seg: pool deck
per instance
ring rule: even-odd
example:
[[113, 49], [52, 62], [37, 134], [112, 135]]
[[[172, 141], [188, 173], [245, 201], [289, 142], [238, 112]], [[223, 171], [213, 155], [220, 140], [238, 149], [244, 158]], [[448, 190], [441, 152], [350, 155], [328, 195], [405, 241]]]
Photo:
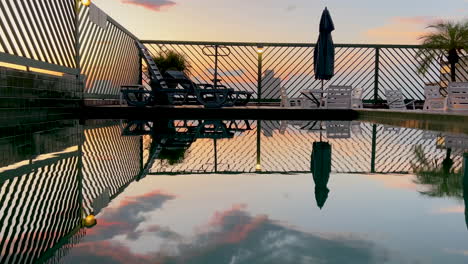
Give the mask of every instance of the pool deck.
[[358, 112], [353, 110], [341, 109], [332, 110], [324, 109], [283, 108], [278, 106], [256, 106], [228, 107], [217, 109], [206, 108], [199, 106], [177, 106], [173, 107], [167, 106], [162, 106], [147, 108], [141, 108], [122, 106], [89, 106], [84, 109], [83, 113], [85, 118], [90, 119], [113, 119], [117, 118], [150, 120], [155, 119], [225, 119], [229, 120], [238, 119], [263, 120], [354, 120], [358, 118]]
[[263, 120], [357, 120], [395, 126], [448, 132], [459, 133], [468, 133], [468, 113], [438, 112], [425, 112], [421, 110], [414, 110], [398, 111], [386, 109], [351, 109], [347, 110], [337, 109], [312, 109], [290, 108], [275, 106], [257, 106], [229, 107], [218, 109], [209, 109], [198, 106], [161, 106], [149, 108], [139, 108], [114, 105], [112, 106], [89, 106], [84, 108], [81, 113], [81, 117], [87, 119], [136, 119], [149, 120], [172, 119], [220, 119], [231, 120], [238, 119]]
[[358, 120], [363, 121], [389, 125], [419, 129], [456, 133], [463, 133], [468, 134], [468, 113], [440, 112], [425, 112], [421, 110], [413, 110], [399, 111], [384, 109], [357, 109], [358, 115]]

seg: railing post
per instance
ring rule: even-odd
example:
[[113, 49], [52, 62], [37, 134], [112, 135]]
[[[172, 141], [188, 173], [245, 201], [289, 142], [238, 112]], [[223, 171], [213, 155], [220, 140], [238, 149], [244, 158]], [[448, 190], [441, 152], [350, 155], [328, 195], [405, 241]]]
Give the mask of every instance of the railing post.
[[141, 85], [143, 84], [143, 64], [142, 62], [143, 58], [141, 52], [139, 52], [139, 73], [138, 84]]
[[375, 168], [376, 150], [377, 130], [377, 126], [375, 123], [372, 127], [372, 142], [371, 159], [371, 173], [375, 173]]
[[258, 82], [257, 87], [257, 92], [258, 104], [260, 104], [262, 98], [261, 94], [262, 90], [262, 64], [263, 50], [262, 52], [258, 52], [258, 69], [257, 78]]
[[261, 124], [261, 120], [257, 120], [257, 142], [256, 159], [256, 165], [255, 170], [258, 174], [259, 173], [262, 171], [261, 162]]
[[377, 104], [378, 99], [379, 81], [379, 74], [380, 56], [380, 49], [381, 48], [377, 47], [375, 53], [375, 64], [374, 83], [374, 96], [373, 101], [374, 99], [374, 105]]
[[214, 76], [214, 81], [213, 79], [214, 84], [214, 88], [216, 89], [218, 84], [218, 51], [219, 45], [215, 45], [215, 59]]
[[75, 14], [74, 23], [75, 29], [74, 33], [75, 41], [75, 60], [76, 68], [80, 71], [79, 74], [81, 74], [80, 55], [80, 51], [79, 53], [80, 47], [80, 43], [79, 24], [79, 16], [80, 6], [80, 2], [79, 0], [75, 0]]

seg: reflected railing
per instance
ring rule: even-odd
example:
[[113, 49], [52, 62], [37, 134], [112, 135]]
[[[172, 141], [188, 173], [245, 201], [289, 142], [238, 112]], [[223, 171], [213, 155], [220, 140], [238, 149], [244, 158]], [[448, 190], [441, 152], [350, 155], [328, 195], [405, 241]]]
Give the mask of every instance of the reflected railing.
[[142, 164], [140, 138], [121, 137], [121, 127], [119, 121], [92, 122], [82, 125], [76, 120], [65, 120], [15, 127], [2, 127], [0, 137], [0, 148], [4, 150], [0, 165], [0, 263], [57, 263], [73, 247], [77, 244], [86, 233], [83, 218], [88, 215], [95, 215], [126, 188], [139, 175]]
[[[159, 157], [153, 158], [149, 174], [230, 173], [247, 173], [252, 172], [275, 173], [310, 172], [312, 143], [323, 140], [332, 143], [332, 171], [336, 173], [411, 173], [420, 160], [418, 150], [436, 163], [441, 163], [446, 157], [447, 149], [450, 149], [453, 166], [457, 170], [461, 170], [462, 156], [467, 146], [460, 143], [468, 140], [465, 136], [458, 136], [453, 134], [432, 132], [421, 130], [357, 122], [283, 121], [218, 121], [227, 127], [228, 123], [245, 129], [233, 131], [233, 136], [225, 136], [215, 140], [197, 135], [197, 126], [201, 126], [207, 121], [174, 120], [138, 121], [145, 126], [144, 133], [158, 139], [148, 143], [147, 149], [159, 149]], [[174, 140], [183, 138], [187, 141], [178, 149], [179, 153], [175, 154]], [[179, 124], [191, 124], [182, 131], [174, 129]], [[161, 155], [170, 151], [175, 157]], [[129, 122], [127, 129], [136, 125]], [[152, 128], [158, 125], [158, 129]]]

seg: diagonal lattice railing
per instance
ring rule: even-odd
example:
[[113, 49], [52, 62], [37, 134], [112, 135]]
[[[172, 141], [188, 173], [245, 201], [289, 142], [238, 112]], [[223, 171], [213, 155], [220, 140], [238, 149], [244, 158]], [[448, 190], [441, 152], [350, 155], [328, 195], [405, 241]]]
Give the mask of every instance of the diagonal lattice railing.
[[[290, 97], [299, 97], [301, 90], [317, 88], [321, 88], [322, 84], [320, 80], [315, 80], [313, 66], [313, 56], [314, 48], [313, 44], [253, 43], [188, 42], [178, 41], [161, 41], [145, 40], [143, 41], [154, 56], [172, 51], [182, 54], [189, 61], [191, 75], [194, 80], [205, 83], [214, 79], [214, 58], [204, 55], [203, 49], [208, 46], [218, 46], [230, 51], [230, 56], [220, 56], [217, 71], [224, 84], [241, 91], [249, 91], [254, 93], [256, 98], [271, 100], [280, 98], [280, 88], [284, 87]], [[363, 89], [362, 98], [368, 100], [385, 99], [385, 91], [401, 89], [407, 99], [424, 100], [424, 86], [436, 84], [446, 87], [449, 80], [449, 75], [443, 73], [447, 63], [434, 61], [423, 75], [418, 70], [418, 53], [421, 47], [416, 45], [378, 45], [336, 44], [335, 75], [331, 80], [324, 83], [325, 88], [331, 85], [349, 85]], [[459, 80], [468, 80], [468, 60], [462, 60], [457, 67]], [[264, 50], [261, 54], [257, 52], [258, 48]]]
[[1, 0], [0, 5], [0, 63], [4, 62], [24, 66], [26, 70], [33, 68], [75, 75], [83, 74], [84, 82], [84, 93], [86, 98], [118, 99], [121, 85], [140, 83], [140, 66], [139, 53], [135, 45], [136, 37], [117, 22], [92, 3], [90, 7], [83, 6], [79, 0], [33, 1]]
[[[139, 52], [135, 44], [137, 38], [123, 27], [117, 22], [94, 6], [87, 8], [80, 5], [79, 14], [79, 50], [81, 73], [86, 77], [84, 92], [87, 97], [117, 98], [120, 93], [120, 86], [130, 84], [138, 84], [140, 77], [140, 61]], [[92, 7], [100, 12], [100, 16], [105, 22], [97, 24], [89, 18], [92, 11]]]
[[0, 57], [2, 61], [13, 63], [15, 62], [14, 56], [24, 58], [23, 61], [28, 59], [50, 64], [62, 66], [56, 68], [68, 71], [73, 68], [77, 67], [75, 56], [75, 0], [43, 1], [23, 1], [5, 0], [0, 2]]
[[79, 226], [82, 219], [78, 180], [79, 153], [76, 148], [50, 155], [39, 156], [29, 164], [26, 164], [0, 174], [0, 225], [0, 253], [0, 263], [35, 263], [46, 252], [62, 239]]

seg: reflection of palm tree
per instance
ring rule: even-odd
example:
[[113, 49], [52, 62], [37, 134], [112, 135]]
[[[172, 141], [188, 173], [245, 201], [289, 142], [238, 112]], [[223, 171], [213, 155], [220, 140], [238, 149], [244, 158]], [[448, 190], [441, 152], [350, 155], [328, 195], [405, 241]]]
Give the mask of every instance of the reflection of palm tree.
[[152, 149], [156, 149], [159, 145], [161, 148], [158, 158], [162, 160], [166, 160], [169, 165], [174, 165], [180, 163], [184, 160], [187, 149], [191, 146], [195, 139], [193, 132], [189, 130], [185, 133], [179, 134], [174, 126], [174, 120], [164, 120], [162, 121], [154, 122], [153, 128], [152, 135], [153, 140]]
[[311, 169], [313, 177], [315, 184], [315, 195], [317, 206], [321, 209], [324, 205], [328, 197], [329, 190], [327, 186], [331, 170], [331, 144], [324, 142], [313, 142], [313, 149], [311, 157]]
[[453, 160], [451, 158], [451, 148], [447, 148], [446, 156], [442, 163], [442, 167], [443, 171], [445, 174], [449, 174], [453, 165]]
[[420, 193], [433, 197], [455, 197], [460, 199], [463, 198], [462, 181], [461, 173], [455, 173], [453, 167], [453, 160], [450, 158], [451, 150], [447, 148], [447, 155], [441, 165], [435, 160], [429, 160], [426, 156], [421, 146], [417, 145], [414, 150], [417, 161], [415, 164], [411, 164], [416, 175], [418, 184], [423, 184], [431, 187], [430, 189]]
[[463, 156], [463, 193], [465, 209], [464, 211], [465, 217], [465, 222], [468, 230], [468, 171], [466, 168], [466, 167], [468, 164], [468, 153], [465, 153]]

